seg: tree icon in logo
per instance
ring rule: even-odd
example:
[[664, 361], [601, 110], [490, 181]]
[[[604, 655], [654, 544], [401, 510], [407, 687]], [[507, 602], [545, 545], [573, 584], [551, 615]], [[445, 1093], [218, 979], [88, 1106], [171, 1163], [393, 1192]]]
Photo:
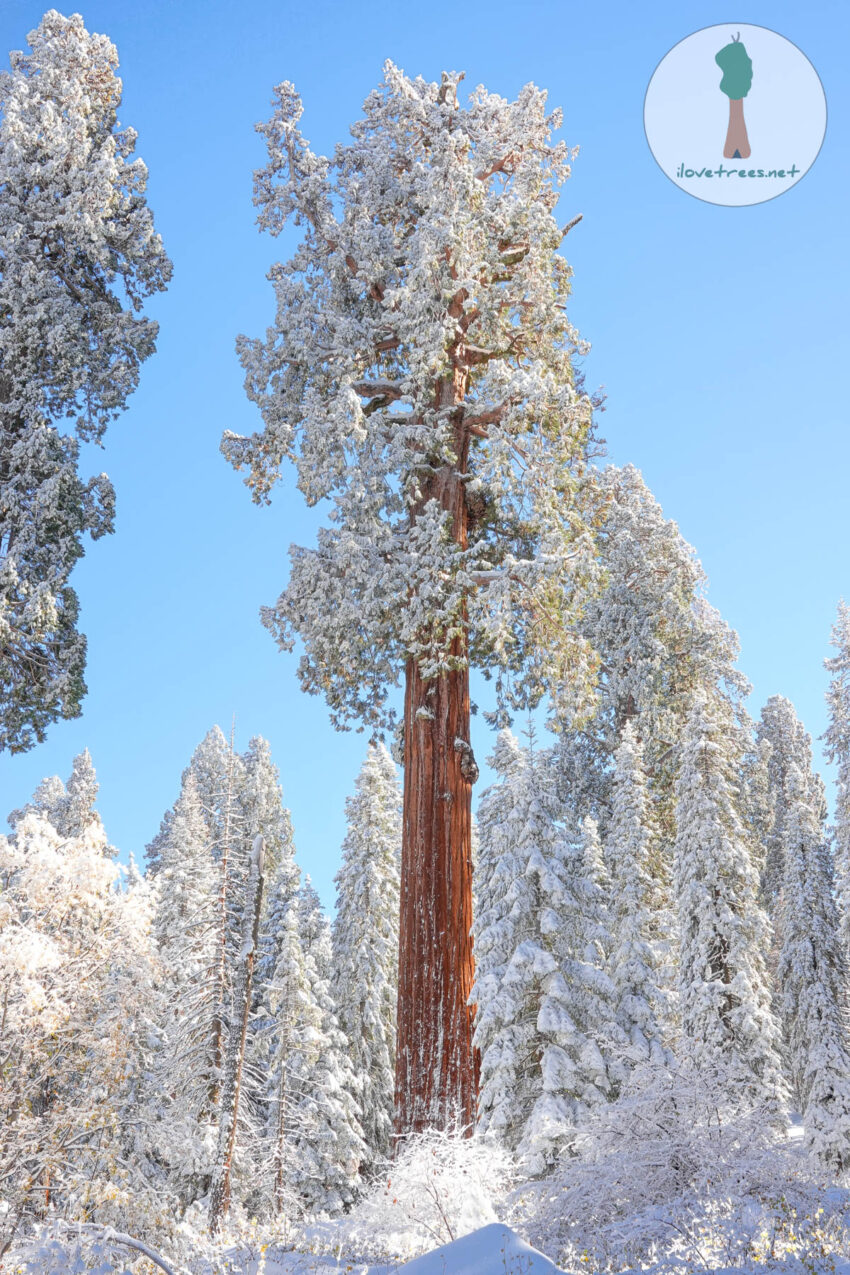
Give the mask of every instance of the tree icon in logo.
[[724, 158], [748, 158], [751, 152], [744, 115], [743, 100], [749, 92], [753, 80], [752, 62], [740, 40], [740, 32], [716, 54], [715, 61], [724, 73], [719, 88], [729, 99], [729, 124], [723, 154]]

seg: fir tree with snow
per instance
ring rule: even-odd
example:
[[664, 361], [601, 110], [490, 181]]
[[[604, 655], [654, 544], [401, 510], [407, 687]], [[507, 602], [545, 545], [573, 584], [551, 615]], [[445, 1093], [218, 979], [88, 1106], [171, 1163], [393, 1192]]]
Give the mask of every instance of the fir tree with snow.
[[333, 974], [331, 988], [339, 1023], [348, 1040], [364, 1139], [372, 1159], [381, 1160], [390, 1154], [393, 1111], [396, 1013], [398, 991], [399, 881], [401, 838], [401, 795], [394, 763], [383, 745], [371, 746], [356, 782], [356, 794], [346, 801], [347, 832], [342, 848], [342, 865], [336, 876], [337, 906], [332, 932]]
[[338, 1025], [330, 990], [331, 946], [330, 929], [308, 875], [300, 892], [297, 908], [299, 940], [303, 963], [300, 1013], [296, 1024], [297, 1042], [288, 1062], [294, 1098], [290, 1185], [307, 1211], [313, 1214], [336, 1214], [354, 1201], [359, 1190], [360, 1165], [368, 1155], [358, 1118], [360, 1112], [354, 1095], [357, 1085], [351, 1061], [350, 1043]]
[[581, 632], [601, 658], [594, 714], [580, 730], [562, 730], [557, 753], [564, 799], [579, 819], [589, 814], [597, 819], [604, 837], [611, 806], [613, 760], [626, 721], [639, 721], [645, 769], [658, 821], [659, 875], [668, 876], [675, 832], [673, 815], [676, 753], [695, 687], [711, 686], [735, 704], [749, 687], [734, 665], [738, 654], [738, 639], [704, 597], [706, 578], [694, 549], [684, 539], [674, 521], [667, 519], [638, 469], [631, 465], [621, 468], [610, 465], [586, 484], [586, 501], [598, 511], [597, 549], [607, 578], [604, 590], [589, 599], [580, 623]]
[[824, 737], [825, 751], [828, 760], [837, 766], [837, 777], [834, 826], [834, 865], [841, 937], [846, 962], [850, 963], [850, 608], [841, 600], [832, 634], [832, 644], [837, 653], [825, 661], [826, 668], [832, 675], [827, 694], [829, 721]]
[[653, 941], [652, 890], [650, 867], [654, 830], [642, 761], [642, 749], [632, 723], [627, 721], [623, 729], [620, 745], [615, 755], [616, 766], [612, 783], [612, 807], [606, 843], [607, 858], [612, 867], [613, 882], [611, 904], [613, 939], [610, 972], [616, 990], [618, 1022], [629, 1042], [630, 1054], [634, 1062], [651, 1060], [660, 1063], [665, 1060], [664, 1037], [665, 1001], [661, 958]]
[[185, 1205], [206, 1192], [211, 1171], [217, 1116], [213, 1095], [218, 1085], [217, 1065], [212, 1042], [220, 1016], [216, 906], [218, 871], [212, 855], [211, 839], [194, 774], [188, 770], [159, 849], [159, 870], [155, 877], [155, 903], [153, 931], [163, 972], [162, 1032], [163, 1042], [157, 1062], [156, 1076], [158, 1087], [168, 1097], [161, 1109], [157, 1132], [157, 1147], [160, 1160], [167, 1165], [171, 1181]]
[[72, 837], [81, 835], [89, 825], [99, 822], [99, 817], [94, 807], [99, 787], [91, 756], [87, 748], [73, 760], [72, 773], [65, 785], [65, 796], [55, 809], [56, 827], [62, 836]]
[[770, 924], [758, 901], [758, 878], [738, 806], [741, 741], [724, 701], [698, 694], [686, 724], [677, 784], [674, 889], [679, 936], [679, 980], [681, 1020], [684, 1033], [706, 1056], [709, 1066], [712, 1054], [736, 1067], [741, 1094], [759, 1094], [781, 1101], [784, 1090], [780, 1072], [778, 1027], [772, 1014], [765, 958], [770, 942]]
[[832, 893], [830, 864], [817, 808], [807, 776], [792, 761], [786, 773], [783, 855], [786, 877], [782, 900], [782, 947], [777, 972], [784, 1029], [795, 1096], [800, 1103], [809, 1147], [838, 1174], [850, 1165], [850, 1034], [848, 1030], [847, 969], [838, 932], [838, 920]]
[[596, 925], [581, 852], [567, 837], [550, 753], [523, 749], [507, 730], [501, 732], [489, 762], [501, 779], [483, 794], [478, 813], [481, 844], [477, 867], [476, 978], [473, 994], [476, 1004], [475, 1042], [481, 1052], [481, 1082], [478, 1119], [479, 1130], [497, 1135], [517, 1154], [530, 1174], [540, 1175], [553, 1163], [586, 1111], [613, 1095], [619, 1075], [612, 1056], [619, 1041], [613, 1020], [613, 987], [603, 970], [589, 956]]
[[0, 73], [0, 571], [0, 750], [25, 751], [41, 740], [52, 721], [79, 716], [84, 690], [86, 640], [77, 627], [79, 604], [68, 578], [83, 552], [83, 536], [97, 538], [113, 530], [115, 493], [106, 473], [85, 479], [78, 470], [81, 443], [99, 442], [138, 384], [140, 365], [153, 353], [158, 324], [140, 313], [146, 298], [165, 287], [172, 270], [144, 197], [148, 170], [133, 154], [136, 135], [116, 122], [122, 91], [116, 49], [105, 36], [88, 33], [79, 14], [66, 17], [51, 9], [28, 37], [29, 51], [11, 54], [11, 70]]
[[787, 777], [793, 768], [804, 776], [811, 799], [822, 823], [827, 815], [823, 781], [812, 771], [810, 739], [791, 702], [783, 696], [773, 695], [762, 709], [756, 732], [757, 743], [766, 746], [768, 818], [764, 821], [765, 835], [763, 855], [762, 894], [765, 905], [778, 931], [781, 924], [781, 900], [787, 876], [785, 857], [786, 826], [790, 805]]

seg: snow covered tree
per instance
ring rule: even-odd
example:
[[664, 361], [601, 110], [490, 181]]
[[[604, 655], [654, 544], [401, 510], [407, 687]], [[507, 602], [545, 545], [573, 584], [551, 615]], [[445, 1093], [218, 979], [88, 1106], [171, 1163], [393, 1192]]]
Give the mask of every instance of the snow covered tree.
[[764, 955], [770, 943], [770, 925], [758, 902], [758, 880], [738, 806], [739, 797], [738, 776], [742, 741], [724, 701], [697, 694], [686, 727], [676, 788], [675, 898], [679, 932], [679, 984], [682, 1027], [686, 1036], [697, 1043], [701, 1050], [732, 1062], [737, 1067], [742, 1094], [760, 1093], [781, 1099], [783, 1091], [779, 1060], [779, 1031], [772, 1014]]
[[587, 483], [587, 501], [598, 510], [597, 548], [606, 573], [605, 589], [589, 598], [579, 629], [599, 656], [600, 669], [595, 712], [582, 729], [561, 731], [558, 761], [564, 799], [579, 819], [589, 814], [597, 819], [604, 838], [611, 807], [612, 762], [626, 721], [632, 721], [643, 749], [644, 765], [658, 823], [660, 871], [668, 876], [674, 829], [673, 809], [677, 751], [695, 688], [713, 686], [734, 704], [749, 687], [734, 665], [738, 652], [737, 638], [703, 596], [707, 579], [693, 549], [683, 538], [676, 524], [667, 518], [636, 468], [609, 466]]
[[291, 1186], [309, 1213], [335, 1214], [354, 1201], [359, 1187], [360, 1163], [368, 1156], [358, 1119], [358, 1107], [354, 1097], [356, 1082], [351, 1062], [350, 1043], [340, 1029], [334, 1011], [328, 976], [331, 964], [330, 930], [308, 875], [298, 898], [298, 933], [302, 959], [302, 983], [295, 1049], [287, 1062], [293, 1088]]
[[826, 757], [838, 768], [834, 829], [834, 859], [842, 944], [846, 961], [850, 964], [850, 608], [841, 600], [832, 634], [832, 643], [837, 653], [825, 661], [826, 668], [832, 675], [827, 695], [829, 722], [824, 738]]
[[[11, 70], [0, 74], [0, 713], [0, 750], [23, 751], [44, 738], [47, 726], [57, 718], [78, 716], [84, 692], [85, 639], [77, 630], [78, 602], [68, 578], [83, 549], [85, 532], [96, 538], [113, 530], [114, 490], [105, 473], [86, 480], [77, 473], [80, 442], [101, 441], [108, 423], [120, 413], [138, 382], [140, 365], [153, 351], [158, 324], [140, 314], [145, 298], [166, 286], [171, 269], [144, 198], [147, 171], [141, 160], [132, 158], [137, 134], [116, 124], [121, 92], [116, 50], [106, 37], [88, 33], [79, 14], [66, 18], [51, 9], [28, 37], [29, 52], [11, 54]], [[72, 432], [59, 432], [69, 418]]]
[[762, 710], [756, 733], [758, 744], [767, 745], [767, 803], [769, 818], [765, 823], [766, 838], [763, 852], [762, 897], [775, 926], [780, 930], [782, 913], [781, 898], [787, 876], [785, 859], [786, 825], [791, 800], [788, 789], [788, 776], [793, 768], [804, 776], [811, 800], [822, 823], [826, 818], [826, 803], [822, 779], [812, 771], [811, 741], [790, 700], [776, 694], [769, 699]]
[[592, 957], [597, 922], [593, 906], [596, 885], [585, 878], [581, 853], [567, 841], [550, 753], [522, 750], [508, 730], [500, 732], [490, 764], [501, 779], [482, 795], [478, 815], [481, 842], [476, 874], [477, 914], [475, 928], [477, 971], [472, 994], [477, 1003], [475, 1041], [481, 1052], [481, 1086], [478, 1115], [479, 1130], [497, 1134], [520, 1158], [530, 1174], [544, 1173], [563, 1149], [567, 1138], [591, 1106], [612, 1096], [621, 1075], [612, 1057], [620, 1041], [614, 1024], [613, 985]]
[[217, 1232], [230, 1207], [232, 1166], [236, 1139], [249, 1018], [251, 1009], [253, 972], [257, 957], [263, 891], [265, 846], [262, 835], [256, 835], [248, 867], [249, 873], [245, 896], [242, 937], [237, 963], [233, 1002], [233, 1014], [229, 1025], [227, 1053], [224, 1060], [216, 1163], [213, 1171], [209, 1207], [209, 1228], [211, 1235]]
[[565, 313], [571, 271], [558, 253], [565, 231], [554, 218], [558, 186], [569, 173], [567, 147], [549, 140], [561, 114], [546, 115], [545, 94], [528, 84], [513, 103], [478, 88], [464, 107], [457, 100], [458, 75], [444, 73], [441, 85], [409, 78], [387, 61], [382, 85], [365, 100], [364, 115], [331, 160], [313, 153], [300, 132], [301, 103], [291, 83], [277, 86], [272, 120], [261, 127], [270, 156], [255, 185], [261, 226], [277, 235], [291, 217], [305, 234], [291, 261], [272, 270], [278, 314], [265, 339], [238, 341], [249, 395], [260, 407], [265, 429], [249, 438], [226, 434], [221, 447], [259, 502], [267, 499], [285, 460], [296, 465], [299, 487], [310, 506], [328, 498], [334, 509], [315, 549], [293, 548], [289, 587], [263, 619], [285, 650], [302, 639], [301, 684], [326, 697], [334, 723], [393, 728], [389, 691], [404, 676], [404, 814], [396, 1116], [399, 1132], [474, 1120], [475, 1066], [471, 1037], [471, 786], [477, 773], [469, 742], [469, 664], [499, 670], [505, 699], [532, 702], [554, 687], [562, 699], [586, 708], [592, 661], [572, 622], [594, 566], [592, 545], [573, 496], [591, 428], [592, 404], [572, 369], [579, 340]]
[[620, 745], [615, 755], [616, 767], [613, 779], [612, 809], [606, 845], [607, 858], [612, 867], [613, 879], [611, 911], [614, 944], [610, 962], [610, 970], [616, 993], [618, 1021], [629, 1043], [631, 1057], [635, 1063], [647, 1060], [664, 1062], [663, 1027], [665, 1013], [660, 958], [653, 942], [653, 918], [651, 914], [652, 882], [649, 873], [653, 835], [653, 826], [642, 763], [642, 752], [631, 721], [627, 721], [623, 729]]
[[832, 894], [831, 873], [816, 804], [806, 775], [791, 761], [786, 776], [783, 844], [786, 879], [782, 900], [782, 948], [777, 970], [783, 1021], [794, 1088], [801, 1107], [809, 1147], [838, 1173], [850, 1166], [850, 1034], [848, 1028], [847, 972], [838, 932], [838, 921]]
[[3, 1006], [3, 1083], [0, 1087], [0, 1192], [6, 1204], [0, 1224], [0, 1252], [17, 1225], [58, 1211], [66, 1217], [114, 1221], [116, 1208], [127, 1208], [132, 1194], [141, 1202], [138, 1159], [129, 1155], [140, 1113], [131, 1107], [145, 1061], [148, 1027], [149, 927], [136, 906], [138, 898], [115, 890], [119, 869], [105, 853], [106, 838], [98, 821], [73, 838], [62, 838], [44, 817], [32, 812], [18, 823], [14, 843], [0, 836], [0, 1002]]
[[188, 770], [159, 848], [159, 871], [152, 879], [156, 885], [153, 930], [164, 978], [161, 1026], [164, 1038], [156, 1069], [157, 1088], [165, 1097], [158, 1114], [155, 1143], [159, 1161], [167, 1167], [169, 1178], [184, 1207], [206, 1191], [211, 1173], [217, 1113], [211, 1097], [218, 1080], [209, 1041], [220, 1016], [216, 903], [218, 875], [211, 848], [211, 840], [193, 772]]
[[66, 837], [80, 836], [89, 825], [99, 822], [99, 817], [94, 808], [99, 786], [90, 753], [87, 748], [73, 760], [72, 773], [65, 785], [65, 794], [55, 813], [57, 832]]
[[395, 767], [385, 747], [371, 745], [356, 782], [356, 795], [346, 801], [347, 832], [342, 848], [342, 865], [336, 877], [337, 908], [332, 930], [333, 970], [331, 989], [339, 1024], [349, 1043], [362, 1131], [371, 1158], [380, 1160], [390, 1154], [393, 1111], [396, 1005], [398, 992], [399, 869], [401, 840], [401, 797]]
[[258, 970], [258, 1000], [257, 1027], [253, 1037], [254, 1066], [266, 1079], [258, 1099], [265, 1116], [265, 1143], [270, 1152], [260, 1160], [266, 1170], [260, 1193], [275, 1216], [297, 1212], [300, 1206], [290, 1180], [292, 1160], [290, 1138], [293, 1120], [293, 1090], [292, 1063], [297, 1041], [297, 1033], [306, 997], [304, 966], [298, 927], [298, 905], [300, 874], [295, 864], [280, 862], [272, 879], [261, 942]]

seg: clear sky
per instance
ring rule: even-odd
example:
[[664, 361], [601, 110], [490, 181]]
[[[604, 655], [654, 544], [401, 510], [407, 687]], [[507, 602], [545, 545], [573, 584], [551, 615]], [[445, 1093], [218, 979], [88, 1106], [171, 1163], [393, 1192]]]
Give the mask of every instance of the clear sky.
[[[572, 318], [594, 347], [586, 363], [587, 382], [608, 394], [602, 428], [613, 462], [633, 462], [699, 553], [711, 581], [710, 598], [741, 635], [742, 667], [755, 685], [752, 710], [777, 691], [790, 697], [814, 737], [825, 728], [823, 661], [839, 596], [850, 596], [847, 249], [850, 10], [843, 3], [754, 3], [734, 21], [768, 25], [803, 48], [824, 82], [830, 116], [824, 149], [810, 173], [789, 193], [762, 205], [734, 209], [698, 202], [668, 182], [651, 157], [643, 132], [641, 104], [656, 63], [683, 36], [731, 16], [704, 3], [575, 3], [431, 0], [423, 7], [377, 2], [242, 0], [92, 0], [81, 7], [88, 29], [108, 34], [118, 47], [125, 90], [121, 120], [139, 132], [138, 151], [150, 169], [149, 198], [176, 270], [171, 288], [151, 309], [161, 321], [159, 347], [125, 416], [110, 428], [104, 452], [85, 454], [93, 473], [105, 468], [118, 488], [117, 534], [90, 546], [73, 577], [89, 642], [88, 686], [82, 719], [53, 725], [45, 743], [24, 756], [0, 758], [0, 811], [23, 803], [44, 774], [68, 774], [73, 754], [89, 746], [102, 784], [99, 804], [112, 842], [139, 855], [177, 793], [181, 769], [208, 727], [235, 719], [238, 748], [254, 733], [269, 738], [293, 815], [300, 860], [329, 906], [344, 826], [343, 807], [363, 755], [363, 736], [333, 733], [323, 702], [300, 694], [294, 656], [281, 655], [257, 618], [260, 604], [273, 602], [287, 579], [289, 542], [310, 542], [317, 524], [288, 480], [269, 509], [258, 509], [217, 450], [224, 427], [247, 433], [258, 426], [233, 348], [237, 333], [260, 334], [273, 316], [273, 297], [264, 272], [293, 243], [257, 234], [251, 200], [252, 171], [264, 157], [253, 123], [268, 116], [272, 84], [290, 78], [305, 99], [304, 132], [324, 152], [343, 137], [389, 56], [409, 73], [437, 79], [445, 67], [508, 97], [532, 79], [565, 111], [564, 137], [582, 148], [560, 203], [565, 218], [585, 214], [565, 245], [575, 272]], [[44, 10], [35, 0], [1, 0], [0, 53], [22, 46]], [[477, 722], [473, 742], [480, 757], [490, 751], [485, 727]]]

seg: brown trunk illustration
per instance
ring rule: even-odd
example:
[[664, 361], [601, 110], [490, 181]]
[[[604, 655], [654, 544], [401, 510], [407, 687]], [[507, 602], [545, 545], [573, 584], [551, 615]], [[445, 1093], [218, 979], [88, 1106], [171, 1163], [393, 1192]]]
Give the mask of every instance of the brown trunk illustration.
[[725, 158], [749, 158], [751, 152], [744, 115], [744, 99], [729, 99], [729, 122], [723, 154]]
[[[478, 1060], [472, 1045], [474, 1008], [468, 1005], [474, 971], [472, 937], [471, 789], [476, 773], [470, 745], [469, 668], [454, 670], [426, 682], [416, 662], [410, 658], [406, 669], [403, 824], [396, 1077], [395, 1082], [395, 1131], [397, 1136], [430, 1128], [447, 1129], [459, 1123], [471, 1131], [476, 1111]], [[424, 485], [423, 504], [434, 497], [452, 514], [452, 532], [458, 543], [467, 545], [467, 511], [463, 484], [458, 475], [466, 471], [469, 439], [460, 425], [456, 437], [457, 465], [443, 468]], [[462, 401], [466, 378], [456, 371], [454, 381], [441, 381], [436, 394], [437, 406]], [[452, 655], [462, 654], [464, 638], [453, 641]]]

